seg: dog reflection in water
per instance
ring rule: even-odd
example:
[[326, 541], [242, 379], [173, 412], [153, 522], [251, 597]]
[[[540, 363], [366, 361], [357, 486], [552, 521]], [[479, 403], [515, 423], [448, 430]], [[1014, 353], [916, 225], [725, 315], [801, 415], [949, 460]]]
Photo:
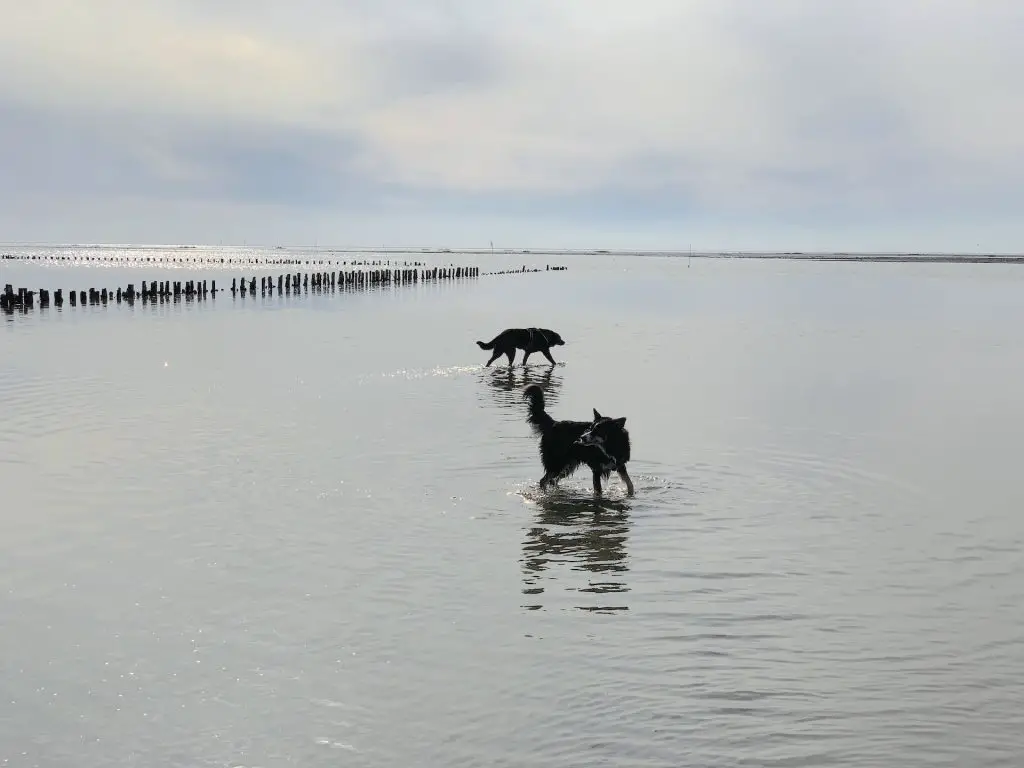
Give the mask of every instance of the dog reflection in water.
[[[539, 370], [506, 368], [494, 369], [485, 373], [485, 377], [494, 388], [508, 392], [520, 392], [522, 388], [532, 383], [536, 384], [547, 390], [551, 388], [555, 371], [555, 367], [546, 367]], [[560, 385], [560, 377], [557, 377], [558, 385]]]
[[[624, 500], [575, 498], [562, 491], [538, 494], [532, 500], [538, 508], [536, 519], [528, 526], [522, 547], [523, 594], [535, 596], [525, 608], [536, 611], [543, 607], [537, 600], [545, 590], [541, 583], [544, 574], [559, 563], [568, 565], [570, 569], [587, 573], [586, 586], [566, 586], [567, 591], [605, 595], [629, 592], [624, 576], [629, 571], [627, 546], [630, 503]], [[606, 612], [628, 610], [628, 605], [603, 603], [598, 605], [576, 606], [582, 610]]]
[[548, 399], [557, 404], [563, 381], [558, 367], [544, 366], [532, 366], [526, 369], [501, 367], [488, 369], [484, 368], [478, 369], [481, 386], [480, 398], [491, 403], [496, 403], [501, 409], [513, 412], [517, 420], [521, 417], [523, 406], [522, 393], [524, 388], [531, 384], [537, 384], [543, 388]]

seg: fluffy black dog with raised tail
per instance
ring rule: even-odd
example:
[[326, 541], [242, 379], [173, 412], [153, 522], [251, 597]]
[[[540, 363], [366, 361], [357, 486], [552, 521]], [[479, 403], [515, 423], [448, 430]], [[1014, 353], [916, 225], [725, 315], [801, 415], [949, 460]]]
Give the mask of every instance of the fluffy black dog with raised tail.
[[627, 495], [632, 496], [635, 490], [626, 468], [630, 455], [630, 437], [625, 427], [626, 417], [612, 418], [604, 417], [595, 408], [593, 421], [554, 420], [546, 411], [544, 393], [540, 386], [532, 384], [524, 389], [523, 395], [528, 401], [527, 420], [535, 433], [540, 435], [540, 455], [545, 474], [538, 483], [542, 489], [572, 474], [584, 463], [592, 470], [594, 491], [597, 496], [602, 494], [602, 479], [607, 480], [614, 469], [627, 487]]

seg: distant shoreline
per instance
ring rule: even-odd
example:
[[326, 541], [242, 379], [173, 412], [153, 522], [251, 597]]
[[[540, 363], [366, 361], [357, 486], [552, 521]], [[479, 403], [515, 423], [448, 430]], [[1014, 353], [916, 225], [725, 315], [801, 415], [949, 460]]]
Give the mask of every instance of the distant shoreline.
[[[520, 249], [480, 247], [468, 248], [404, 247], [333, 247], [313, 245], [270, 246], [262, 245], [141, 245], [119, 244], [11, 244], [0, 244], [0, 249], [81, 249], [93, 250], [116, 249], [143, 251], [230, 249], [268, 250], [344, 254], [408, 255], [490, 255], [506, 257], [569, 256], [624, 256], [672, 258], [784, 260], [885, 263], [983, 263], [1024, 264], [1024, 254], [986, 254], [907, 252], [726, 251], [692, 251], [629, 249], [562, 249], [542, 248]], [[19, 255], [0, 250], [0, 258], [19, 259]]]

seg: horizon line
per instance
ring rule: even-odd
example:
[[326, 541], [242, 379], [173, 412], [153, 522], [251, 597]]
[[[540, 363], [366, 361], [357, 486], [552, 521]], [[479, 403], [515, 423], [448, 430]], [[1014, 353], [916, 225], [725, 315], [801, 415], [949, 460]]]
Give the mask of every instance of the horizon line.
[[668, 248], [611, 248], [589, 247], [565, 248], [537, 247], [495, 247], [490, 245], [461, 247], [426, 245], [419, 246], [383, 245], [370, 246], [305, 244], [224, 243], [92, 243], [26, 242], [0, 242], [0, 247], [78, 248], [177, 249], [253, 248], [275, 250], [309, 250], [345, 253], [415, 253], [436, 254], [453, 253], [483, 255], [585, 255], [690, 257], [815, 257], [829, 256], [850, 257], [956, 257], [1023, 258], [1024, 251], [949, 251], [900, 249], [888, 250], [827, 249], [823, 250], [774, 249]]

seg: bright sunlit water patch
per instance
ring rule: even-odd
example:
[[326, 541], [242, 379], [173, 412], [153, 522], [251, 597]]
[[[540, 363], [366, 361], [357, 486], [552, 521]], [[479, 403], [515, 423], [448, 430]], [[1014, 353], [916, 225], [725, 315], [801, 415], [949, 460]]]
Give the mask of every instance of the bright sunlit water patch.
[[428, 369], [392, 371], [365, 375], [359, 379], [363, 383], [377, 379], [399, 378], [411, 380], [432, 377], [453, 377], [461, 375], [478, 373], [480, 366], [468, 365], [456, 365]]

